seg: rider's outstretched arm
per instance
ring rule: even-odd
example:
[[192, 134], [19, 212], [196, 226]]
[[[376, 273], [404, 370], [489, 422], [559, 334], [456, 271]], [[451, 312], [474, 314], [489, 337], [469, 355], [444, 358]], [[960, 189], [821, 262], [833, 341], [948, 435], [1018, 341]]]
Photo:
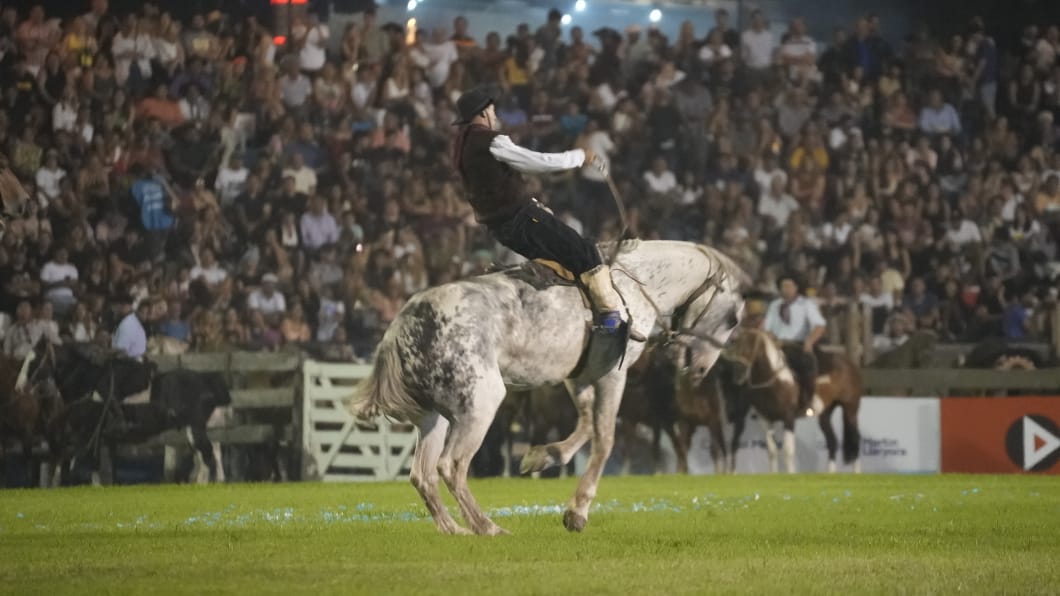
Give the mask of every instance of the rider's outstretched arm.
[[497, 135], [490, 144], [490, 152], [494, 158], [507, 164], [523, 173], [536, 174], [560, 171], [581, 167], [585, 162], [585, 152], [581, 149], [575, 149], [559, 153], [540, 153], [518, 146], [506, 135]]

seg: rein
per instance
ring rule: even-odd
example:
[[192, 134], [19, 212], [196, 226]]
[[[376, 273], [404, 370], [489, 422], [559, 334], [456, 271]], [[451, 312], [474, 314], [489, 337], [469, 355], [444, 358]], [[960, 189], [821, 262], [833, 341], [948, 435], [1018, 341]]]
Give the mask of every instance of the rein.
[[[656, 313], [656, 317], [653, 328], [659, 327], [663, 330], [665, 337], [663, 345], [669, 345], [682, 336], [700, 340], [710, 344], [717, 349], [724, 349], [724, 344], [711, 336], [695, 331], [695, 327], [709, 310], [715, 298], [724, 290], [721, 285], [725, 281], [724, 274], [712, 273], [679, 305], [670, 313], [664, 313], [646, 291], [644, 282], [623, 268], [614, 266], [613, 270], [620, 272], [636, 283], [642, 295]], [[714, 293], [693, 320], [691, 324], [683, 327], [679, 327], [681, 320], [688, 312], [694, 302], [712, 288], [716, 289]], [[704, 256], [711, 257], [704, 250], [698, 249]]]
[[784, 365], [772, 370], [766, 381], [756, 383], [752, 383], [753, 365], [758, 358], [768, 339], [764, 333], [760, 331], [755, 330], [747, 332], [755, 334], [755, 342], [752, 348], [750, 357], [748, 358], [729, 352], [723, 351], [721, 356], [731, 362], [736, 362], [744, 366], [745, 371], [741, 379], [735, 382], [736, 385], [744, 386], [751, 390], [761, 389], [769, 386], [775, 383], [784, 369]]

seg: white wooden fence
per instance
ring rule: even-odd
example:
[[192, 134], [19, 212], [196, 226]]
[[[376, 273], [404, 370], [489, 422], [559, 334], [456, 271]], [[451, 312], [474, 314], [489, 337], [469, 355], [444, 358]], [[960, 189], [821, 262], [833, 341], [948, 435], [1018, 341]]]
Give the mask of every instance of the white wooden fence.
[[357, 422], [348, 411], [347, 405], [356, 383], [370, 374], [372, 366], [366, 365], [323, 363], [307, 359], [303, 364], [303, 479], [330, 481], [383, 481], [407, 478], [412, 454], [416, 444], [417, 430], [411, 425], [393, 423], [382, 418], [373, 423]]

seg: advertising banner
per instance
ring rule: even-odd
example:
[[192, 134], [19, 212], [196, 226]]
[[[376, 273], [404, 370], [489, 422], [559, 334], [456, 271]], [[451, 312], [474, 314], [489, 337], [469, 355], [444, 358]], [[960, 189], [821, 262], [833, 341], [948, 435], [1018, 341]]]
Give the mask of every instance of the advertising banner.
[[1005, 397], [1001, 398], [949, 398], [942, 400], [942, 471], [957, 473], [1031, 473], [1060, 474], [1060, 397]]
[[[938, 398], [912, 398], [866, 397], [861, 400], [858, 419], [861, 436], [861, 470], [866, 473], [936, 473], [940, 471], [940, 407]], [[795, 423], [797, 472], [826, 472], [828, 457], [825, 440], [817, 418], [802, 418]], [[756, 473], [769, 472], [769, 462], [764, 430], [757, 420], [748, 420], [737, 457], [737, 473]], [[709, 435], [705, 429], [698, 429], [693, 439], [692, 450], [689, 456], [690, 473], [713, 473], [709, 449]], [[843, 438], [843, 423], [841, 410], [832, 414], [832, 425], [841, 446]], [[784, 471], [784, 458], [782, 450], [783, 433], [778, 424], [773, 431], [778, 446], [780, 470]], [[840, 472], [851, 469], [842, 465], [842, 448], [836, 456]], [[726, 428], [726, 443], [731, 442], [732, 430], [730, 424]]]

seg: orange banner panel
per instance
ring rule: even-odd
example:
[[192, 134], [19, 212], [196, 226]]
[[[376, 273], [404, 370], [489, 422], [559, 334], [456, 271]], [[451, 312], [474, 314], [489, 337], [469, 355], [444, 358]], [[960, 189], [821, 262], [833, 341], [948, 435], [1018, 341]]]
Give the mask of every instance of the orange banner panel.
[[1013, 397], [1009, 398], [946, 398], [941, 401], [941, 470], [950, 473], [1031, 473], [1060, 474], [1060, 397]]

